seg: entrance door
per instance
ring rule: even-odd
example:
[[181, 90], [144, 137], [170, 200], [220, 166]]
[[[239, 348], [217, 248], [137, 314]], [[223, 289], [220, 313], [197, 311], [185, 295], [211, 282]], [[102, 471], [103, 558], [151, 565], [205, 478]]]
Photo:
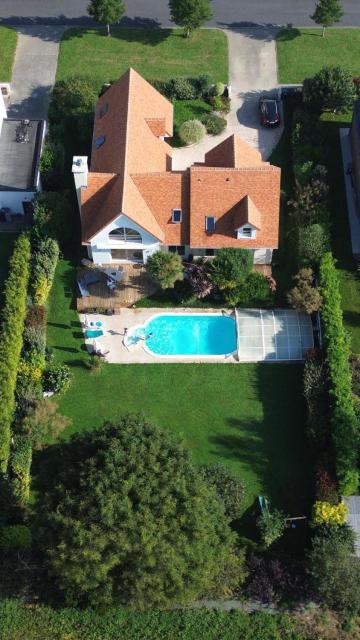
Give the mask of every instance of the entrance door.
[[143, 250], [127, 249], [112, 249], [111, 252], [112, 260], [121, 260], [133, 262], [138, 262], [143, 263]]

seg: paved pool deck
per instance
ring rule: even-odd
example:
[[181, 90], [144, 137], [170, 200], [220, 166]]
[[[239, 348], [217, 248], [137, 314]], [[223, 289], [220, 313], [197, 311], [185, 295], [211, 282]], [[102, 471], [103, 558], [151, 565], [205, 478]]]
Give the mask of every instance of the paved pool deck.
[[[153, 355], [144, 349], [144, 344], [141, 340], [136, 347], [128, 349], [124, 344], [125, 329], [129, 330], [132, 327], [146, 323], [150, 317], [156, 314], [184, 314], [193, 315], [199, 313], [225, 315], [234, 318], [234, 312], [228, 309], [205, 309], [183, 308], [123, 308], [119, 314], [110, 316], [97, 314], [88, 315], [87, 318], [93, 322], [102, 321], [104, 328], [104, 335], [94, 340], [105, 351], [109, 351], [105, 357], [107, 362], [120, 364], [188, 363], [238, 363], [236, 352], [228, 357], [222, 356], [200, 356], [194, 357], [174, 356], [160, 357]], [[90, 353], [93, 351], [94, 338], [85, 339], [85, 343]], [[80, 321], [84, 323], [86, 315], [80, 314]]]

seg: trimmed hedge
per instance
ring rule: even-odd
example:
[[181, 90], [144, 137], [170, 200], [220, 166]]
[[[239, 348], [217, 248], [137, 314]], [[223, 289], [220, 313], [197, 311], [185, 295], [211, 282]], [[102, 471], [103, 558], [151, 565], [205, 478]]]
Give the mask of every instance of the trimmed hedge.
[[35, 248], [35, 252], [33, 257], [32, 272], [32, 293], [35, 304], [39, 305], [43, 305], [46, 303], [52, 284], [59, 255], [59, 246], [55, 239], [48, 237], [39, 241], [39, 242]]
[[1, 347], [0, 352], [0, 469], [3, 473], [7, 471], [10, 448], [11, 434], [11, 426], [15, 404], [15, 390], [16, 380], [22, 346], [24, 325], [26, 311], [27, 291], [29, 275], [29, 267], [31, 254], [30, 247], [30, 241], [27, 235], [22, 235], [17, 238], [14, 246], [14, 250], [9, 262], [9, 275], [5, 284], [4, 297], [4, 304], [1, 315], [0, 340]]
[[165, 611], [156, 610], [146, 613], [118, 608], [99, 613], [89, 610], [63, 609], [53, 609], [43, 606], [27, 606], [14, 600], [5, 600], [0, 603], [0, 618], [2, 622], [0, 629], [0, 640], [43, 640], [48, 637], [54, 640], [155, 640], [232, 640], [236, 639], [247, 640], [304, 640], [304, 636], [296, 631], [295, 621], [285, 614], [273, 615], [262, 612], [248, 614], [238, 610], [229, 612], [209, 609]]
[[344, 328], [339, 285], [339, 280], [333, 255], [329, 252], [322, 257], [320, 264], [320, 286], [323, 299], [322, 315], [324, 339], [329, 376], [330, 396], [332, 401], [330, 409], [331, 415], [330, 422], [335, 455], [335, 465], [340, 493], [346, 496], [356, 492], [358, 487], [359, 477], [357, 466], [358, 448], [358, 428], [352, 391], [351, 371], [349, 362], [350, 356], [350, 349], [348, 337]]
[[29, 499], [30, 487], [30, 474], [32, 459], [32, 444], [30, 439], [26, 436], [16, 435], [13, 439], [11, 450], [10, 462], [11, 472], [11, 483], [13, 495], [18, 506], [24, 507]]

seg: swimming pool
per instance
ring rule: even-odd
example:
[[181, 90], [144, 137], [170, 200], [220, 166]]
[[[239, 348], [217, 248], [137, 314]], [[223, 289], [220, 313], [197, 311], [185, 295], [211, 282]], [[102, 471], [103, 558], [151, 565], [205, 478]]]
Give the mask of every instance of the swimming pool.
[[237, 347], [236, 323], [232, 317], [225, 316], [218, 314], [161, 314], [152, 317], [145, 325], [139, 326], [129, 331], [126, 341], [127, 346], [143, 341], [145, 349], [158, 356], [220, 356], [233, 353]]

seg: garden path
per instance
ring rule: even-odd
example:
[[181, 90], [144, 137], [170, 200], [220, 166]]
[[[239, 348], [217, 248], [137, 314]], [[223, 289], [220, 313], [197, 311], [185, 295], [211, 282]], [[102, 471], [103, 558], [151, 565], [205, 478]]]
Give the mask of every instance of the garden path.
[[225, 29], [229, 45], [229, 60], [231, 95], [231, 110], [227, 118], [227, 126], [225, 131], [217, 136], [206, 136], [203, 141], [196, 145], [174, 149], [172, 167], [176, 170], [184, 169], [196, 162], [203, 162], [205, 153], [232, 134], [237, 134], [243, 139], [262, 153], [263, 159], [267, 159], [278, 142], [283, 130], [283, 126], [273, 129], [265, 129], [260, 123], [258, 101], [261, 92], [273, 89], [278, 86], [277, 69], [276, 38], [277, 28], [253, 27], [251, 28]]

